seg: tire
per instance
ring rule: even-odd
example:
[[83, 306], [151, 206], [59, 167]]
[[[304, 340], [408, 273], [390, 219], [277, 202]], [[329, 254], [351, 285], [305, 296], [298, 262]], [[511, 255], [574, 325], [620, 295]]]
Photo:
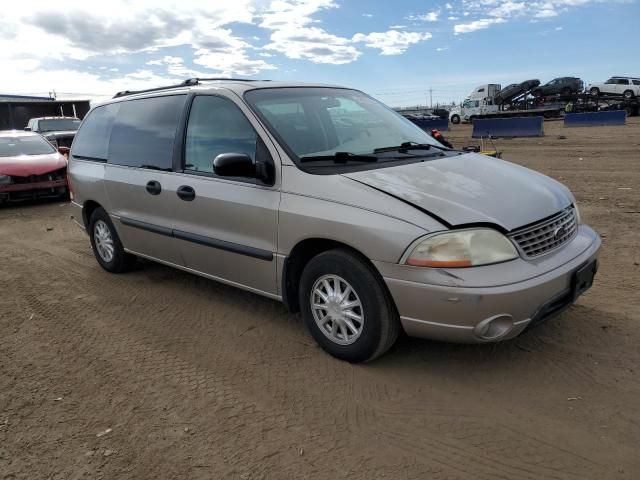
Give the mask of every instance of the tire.
[[451, 123], [456, 125], [460, 123], [460, 116], [456, 114], [455, 114], [451, 116]]
[[[89, 224], [89, 235], [93, 252], [96, 259], [102, 268], [107, 271], [113, 273], [123, 273], [131, 270], [136, 260], [136, 256], [126, 253], [119, 238], [116, 230], [109, 216], [103, 208], [99, 207], [92, 212]], [[110, 251], [111, 255], [106, 254]]]
[[[400, 331], [400, 324], [397, 311], [390, 296], [376, 271], [361, 258], [345, 250], [337, 249], [324, 252], [311, 259], [304, 269], [300, 281], [299, 299], [303, 321], [316, 342], [329, 354], [339, 359], [354, 363], [370, 361], [382, 355], [394, 344]], [[341, 307], [347, 302], [355, 305], [348, 308]], [[347, 298], [340, 299], [340, 294], [347, 293]], [[313, 305], [321, 305], [325, 308], [313, 308]], [[332, 292], [336, 292], [335, 300], [332, 300]], [[345, 324], [351, 322], [351, 328]]]
[[599, 96], [600, 94], [600, 90], [596, 87], [594, 87], [589, 90], [590, 95], [595, 96]]
[[623, 97], [626, 99], [630, 99], [634, 98], [634, 92], [631, 90], [627, 90], [623, 92]]

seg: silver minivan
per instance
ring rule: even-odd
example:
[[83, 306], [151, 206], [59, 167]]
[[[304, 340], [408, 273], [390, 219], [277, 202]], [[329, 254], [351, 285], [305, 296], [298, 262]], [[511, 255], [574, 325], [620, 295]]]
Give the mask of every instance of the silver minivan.
[[312, 336], [329, 354], [354, 363], [370, 360], [388, 351], [401, 331], [413, 336], [453, 342], [482, 343], [509, 339], [566, 309], [593, 283], [601, 241], [595, 232], [581, 221], [575, 199], [565, 186], [541, 174], [496, 158], [448, 149], [407, 120], [363, 92], [339, 87], [263, 81], [190, 79], [180, 85], [137, 92], [123, 92], [91, 110], [76, 135], [69, 161], [73, 216], [88, 233], [97, 262], [108, 272], [119, 273], [130, 269], [139, 256], [282, 301], [294, 312], [299, 311]]

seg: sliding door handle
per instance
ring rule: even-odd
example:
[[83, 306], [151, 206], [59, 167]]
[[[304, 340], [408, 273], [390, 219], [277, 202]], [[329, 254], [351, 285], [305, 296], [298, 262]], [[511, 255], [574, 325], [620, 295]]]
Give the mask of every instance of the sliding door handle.
[[192, 187], [188, 186], [180, 186], [177, 190], [177, 194], [179, 198], [185, 201], [192, 201], [195, 199], [196, 195], [195, 191]]

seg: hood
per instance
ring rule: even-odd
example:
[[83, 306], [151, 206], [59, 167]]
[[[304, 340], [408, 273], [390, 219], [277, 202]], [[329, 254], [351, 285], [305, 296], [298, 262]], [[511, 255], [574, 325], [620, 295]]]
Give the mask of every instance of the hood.
[[55, 153], [40, 155], [27, 155], [12, 157], [0, 157], [0, 175], [4, 175], [24, 177], [34, 175], [41, 175], [66, 167], [67, 163], [66, 159], [56, 151]]
[[566, 187], [546, 176], [512, 163], [478, 154], [465, 154], [401, 166], [350, 173], [345, 176], [389, 194], [428, 212], [452, 226], [483, 223], [495, 224], [508, 231], [533, 223], [555, 214], [572, 203], [572, 195]]

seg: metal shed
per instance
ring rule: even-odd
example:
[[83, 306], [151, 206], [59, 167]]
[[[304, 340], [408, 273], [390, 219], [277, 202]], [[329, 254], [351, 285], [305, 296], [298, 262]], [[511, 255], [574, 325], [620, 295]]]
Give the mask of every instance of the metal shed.
[[57, 100], [53, 98], [4, 94], [0, 94], [0, 130], [18, 129], [23, 130], [30, 118], [49, 116], [74, 116], [82, 119], [86, 115], [90, 108], [90, 104], [89, 100]]

